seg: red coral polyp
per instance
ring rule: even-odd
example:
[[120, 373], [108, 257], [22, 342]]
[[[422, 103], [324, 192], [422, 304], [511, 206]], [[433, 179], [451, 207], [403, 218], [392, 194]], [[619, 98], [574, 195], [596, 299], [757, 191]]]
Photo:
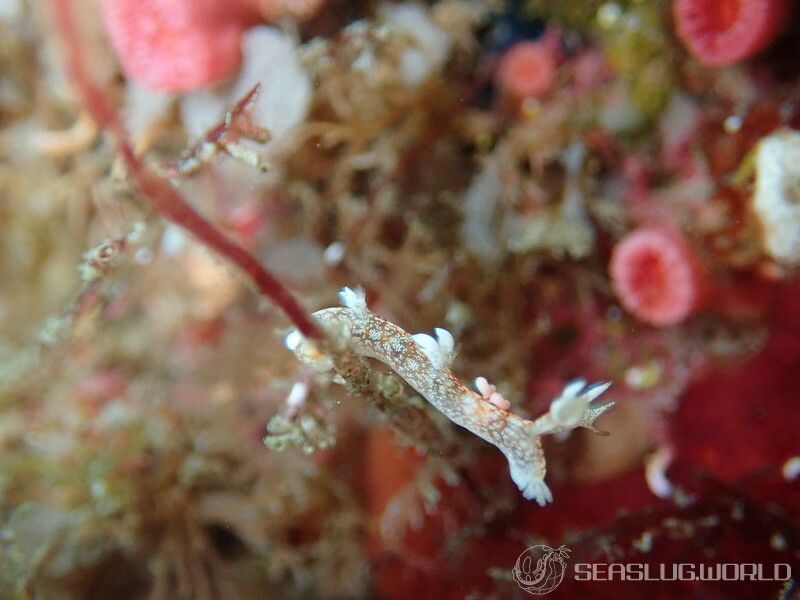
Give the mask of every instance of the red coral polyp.
[[657, 326], [666, 326], [681, 322], [697, 309], [701, 299], [702, 281], [700, 263], [687, 240], [680, 233], [664, 228], [651, 226], [638, 229], [628, 234], [618, 243], [613, 252], [610, 265], [610, 274], [615, 293], [626, 310], [642, 321]]
[[725, 66], [742, 60], [760, 51], [772, 41], [779, 31], [787, 15], [789, 6], [788, 0], [674, 0], [673, 11], [678, 35], [691, 54], [707, 66]]
[[213, 0], [104, 0], [102, 7], [106, 29], [127, 77], [150, 89], [175, 92], [189, 91], [214, 83], [231, 75], [237, 70], [241, 58], [240, 39], [248, 20], [242, 10], [226, 10], [223, 3]]

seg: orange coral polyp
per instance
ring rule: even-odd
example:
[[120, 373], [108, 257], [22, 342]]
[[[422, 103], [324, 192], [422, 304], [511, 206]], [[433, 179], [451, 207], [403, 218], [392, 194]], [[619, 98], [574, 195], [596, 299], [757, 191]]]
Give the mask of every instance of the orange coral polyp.
[[529, 41], [518, 43], [508, 50], [501, 60], [498, 70], [498, 83], [502, 92], [516, 99], [539, 96], [548, 92], [554, 84], [556, 75], [556, 61], [555, 56], [550, 46], [542, 41], [533, 42]]
[[610, 274], [615, 293], [626, 310], [644, 322], [658, 326], [666, 326], [681, 322], [697, 309], [701, 301], [702, 280], [699, 262], [688, 242], [680, 233], [665, 228], [651, 226], [638, 229], [625, 236], [614, 249], [610, 265]]

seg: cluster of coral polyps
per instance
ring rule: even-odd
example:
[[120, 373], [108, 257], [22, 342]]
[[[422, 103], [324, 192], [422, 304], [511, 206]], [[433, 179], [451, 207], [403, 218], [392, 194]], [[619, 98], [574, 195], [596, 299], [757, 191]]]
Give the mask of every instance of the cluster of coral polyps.
[[[511, 576], [517, 557], [534, 543], [572, 549], [565, 562], [676, 564], [757, 563], [800, 569], [800, 276], [800, 7], [789, 0], [569, 0], [393, 2], [298, 0], [15, 0], [0, 3], [0, 597], [62, 600], [527, 597]], [[789, 598], [797, 591], [784, 581], [585, 582], [568, 572], [551, 598]], [[344, 295], [351, 312], [335, 308], [341, 287], [357, 289]], [[604, 390], [614, 409], [588, 403]]]

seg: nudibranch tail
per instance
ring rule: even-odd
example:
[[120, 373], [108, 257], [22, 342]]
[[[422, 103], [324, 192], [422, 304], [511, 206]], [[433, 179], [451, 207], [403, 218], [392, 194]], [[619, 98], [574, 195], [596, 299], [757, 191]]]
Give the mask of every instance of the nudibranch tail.
[[[508, 458], [511, 477], [526, 498], [536, 500], [541, 506], [552, 501], [552, 495], [545, 482], [546, 464], [539, 436], [580, 427], [595, 430], [593, 421], [610, 408], [613, 402], [594, 408], [589, 404], [607, 390], [611, 383], [600, 383], [587, 386], [585, 380], [576, 380], [567, 384], [562, 392], [551, 404], [549, 412], [534, 421], [527, 420], [509, 411], [511, 404], [482, 376], [475, 380], [477, 392], [470, 390], [449, 371], [455, 352], [455, 343], [451, 332], [441, 328], [434, 329], [435, 337], [424, 333], [411, 335], [396, 325], [372, 313], [368, 308], [364, 289], [343, 288], [339, 295], [343, 308], [329, 308], [315, 312], [314, 317], [323, 324], [336, 324], [346, 333], [350, 347], [357, 353], [383, 362], [449, 419], [497, 447]], [[298, 332], [291, 332], [286, 339], [286, 345], [302, 360], [322, 370], [330, 370], [334, 365]]]

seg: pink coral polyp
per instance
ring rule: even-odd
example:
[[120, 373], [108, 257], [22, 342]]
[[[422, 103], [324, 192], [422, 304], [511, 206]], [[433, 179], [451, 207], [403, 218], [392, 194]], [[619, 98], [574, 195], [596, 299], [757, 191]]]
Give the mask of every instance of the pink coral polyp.
[[681, 322], [696, 310], [700, 302], [702, 285], [699, 263], [690, 245], [680, 233], [662, 227], [649, 226], [640, 228], [628, 234], [618, 243], [613, 252], [610, 265], [610, 273], [614, 290], [625, 309], [642, 321], [658, 326], [666, 326]]
[[789, 0], [675, 0], [673, 7], [677, 33], [691, 54], [706, 65], [720, 67], [740, 61], [760, 51], [772, 41], [782, 28], [789, 12]]
[[241, 58], [240, 39], [246, 23], [241, 10], [225, 11], [223, 3], [212, 0], [104, 0], [102, 7], [106, 30], [119, 57], [126, 75], [143, 86], [156, 90], [176, 92], [189, 91], [214, 83], [231, 75], [237, 70]]

